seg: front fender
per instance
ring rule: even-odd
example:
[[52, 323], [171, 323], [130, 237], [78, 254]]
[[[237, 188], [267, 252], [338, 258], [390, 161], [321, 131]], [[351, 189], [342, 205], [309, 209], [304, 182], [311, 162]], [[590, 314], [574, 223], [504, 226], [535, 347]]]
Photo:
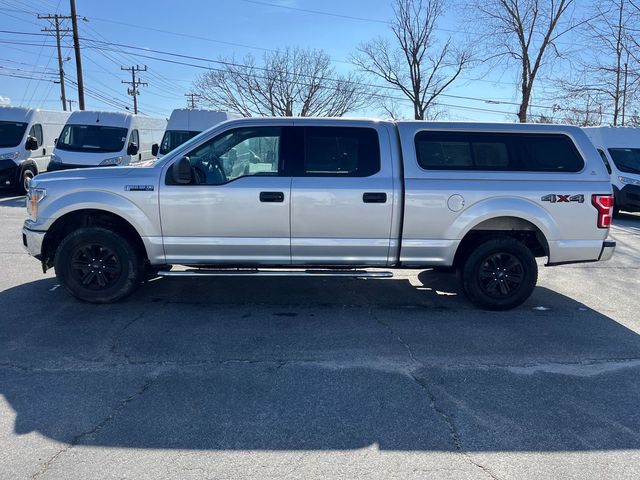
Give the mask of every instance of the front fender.
[[71, 212], [89, 209], [99, 210], [112, 213], [121, 217], [131, 224], [137, 231], [141, 237], [160, 237], [159, 222], [153, 222], [142, 209], [128, 199], [115, 193], [103, 191], [78, 191], [61, 196], [43, 204], [38, 214], [39, 220], [36, 229], [41, 230], [46, 230], [59, 218]]
[[445, 238], [454, 239], [462, 239], [470, 231], [484, 221], [500, 217], [513, 217], [526, 220], [536, 226], [543, 234], [548, 241], [559, 239], [559, 227], [553, 218], [545, 209], [531, 201], [519, 198], [503, 197], [488, 199], [473, 205], [456, 218], [447, 231]]

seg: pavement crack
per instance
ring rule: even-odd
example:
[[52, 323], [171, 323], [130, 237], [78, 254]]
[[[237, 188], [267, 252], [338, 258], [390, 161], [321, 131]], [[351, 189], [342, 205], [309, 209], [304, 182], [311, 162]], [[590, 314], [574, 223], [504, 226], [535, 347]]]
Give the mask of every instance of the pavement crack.
[[116, 351], [119, 344], [127, 330], [135, 323], [140, 320], [146, 315], [146, 311], [142, 311], [142, 312], [125, 324], [115, 335], [110, 348], [108, 352], [112, 355], [117, 355]]
[[469, 464], [481, 470], [490, 478], [494, 480], [499, 480], [499, 477], [495, 474], [487, 467], [479, 463], [473, 459], [469, 452], [464, 449], [460, 434], [451, 416], [439, 406], [433, 393], [428, 387], [427, 383], [412, 372], [409, 374], [416, 384], [418, 384], [428, 397], [431, 409], [443, 420], [449, 431], [452, 441], [457, 452], [461, 454]]
[[499, 480], [499, 477], [495, 474], [487, 467], [479, 463], [473, 459], [469, 452], [464, 449], [463, 443], [459, 432], [451, 416], [441, 407], [437, 403], [435, 394], [430, 389], [426, 381], [417, 376], [415, 372], [419, 369], [422, 365], [416, 358], [410, 345], [392, 328], [390, 324], [378, 318], [374, 312], [369, 312], [374, 319], [388, 331], [389, 335], [404, 347], [411, 361], [411, 366], [407, 371], [408, 376], [420, 387], [427, 397], [429, 401], [430, 407], [441, 419], [447, 427], [455, 449], [459, 453], [463, 456], [468, 463], [479, 469], [490, 478], [494, 480]]
[[38, 471], [31, 475], [31, 479], [35, 480], [45, 475], [51, 466], [64, 454], [76, 446], [84, 439], [89, 436], [97, 434], [108, 424], [121, 414], [128, 404], [148, 391], [157, 378], [160, 372], [157, 370], [152, 377], [148, 378], [142, 386], [132, 394], [125, 398], [119, 401], [115, 408], [105, 417], [91, 428], [73, 437], [64, 447], [59, 450], [46, 461]]
[[420, 364], [419, 363], [414, 356], [413, 352], [409, 344], [398, 334], [394, 331], [390, 324], [380, 319], [372, 311], [371, 314], [379, 324], [386, 328], [390, 335], [403, 346], [407, 353], [412, 363], [416, 364]]

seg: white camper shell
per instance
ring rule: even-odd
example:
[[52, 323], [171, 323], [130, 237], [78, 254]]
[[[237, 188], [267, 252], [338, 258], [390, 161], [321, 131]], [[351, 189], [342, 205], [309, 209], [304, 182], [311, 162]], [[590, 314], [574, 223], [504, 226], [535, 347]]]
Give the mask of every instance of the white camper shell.
[[208, 110], [192, 109], [177, 109], [172, 112], [157, 155], [159, 159], [165, 154], [189, 140], [200, 133], [222, 122], [233, 119], [241, 118], [240, 115], [233, 113]]
[[159, 142], [167, 123], [165, 119], [147, 117], [124, 113], [89, 111], [77, 111], [72, 114], [61, 133], [52, 157], [49, 170], [59, 170], [73, 168], [128, 165], [153, 159], [152, 146]]
[[615, 197], [615, 214], [619, 211], [640, 212], [640, 128], [622, 127], [587, 127], [583, 129], [598, 151], [610, 175]]
[[24, 193], [30, 180], [39, 173], [46, 171], [56, 140], [69, 117], [70, 113], [61, 111], [48, 111], [28, 108], [6, 107], [0, 107], [0, 185], [9, 185]]

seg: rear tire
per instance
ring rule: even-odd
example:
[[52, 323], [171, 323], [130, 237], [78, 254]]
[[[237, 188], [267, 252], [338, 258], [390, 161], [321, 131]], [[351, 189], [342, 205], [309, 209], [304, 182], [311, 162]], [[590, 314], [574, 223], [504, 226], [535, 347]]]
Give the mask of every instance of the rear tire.
[[461, 268], [460, 275], [463, 290], [470, 301], [481, 308], [491, 310], [506, 310], [514, 308], [520, 305], [529, 298], [533, 291], [537, 282], [538, 269], [534, 255], [524, 244], [512, 238], [506, 236], [493, 238], [483, 242], [467, 256]]
[[91, 303], [111, 303], [122, 299], [132, 293], [141, 282], [143, 269], [140, 255], [128, 240], [119, 234], [108, 229], [97, 227], [89, 227], [76, 230], [63, 239], [57, 250], [54, 263], [56, 275], [63, 286], [76, 298]]

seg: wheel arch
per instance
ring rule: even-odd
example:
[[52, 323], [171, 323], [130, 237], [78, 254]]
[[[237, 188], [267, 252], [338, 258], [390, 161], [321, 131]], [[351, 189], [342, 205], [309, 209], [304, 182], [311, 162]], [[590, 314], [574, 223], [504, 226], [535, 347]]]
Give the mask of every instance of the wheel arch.
[[133, 224], [123, 217], [117, 214], [106, 210], [94, 208], [85, 208], [70, 211], [57, 218], [49, 228], [43, 242], [42, 249], [42, 257], [43, 265], [47, 268], [53, 266], [55, 255], [59, 245], [66, 236], [77, 229], [87, 227], [102, 227], [114, 231], [128, 240], [139, 254], [143, 256], [144, 261], [148, 262], [149, 256], [144, 241]]
[[530, 220], [516, 216], [495, 216], [480, 221], [469, 228], [464, 235], [456, 251], [454, 259], [454, 265], [460, 265], [473, 250], [481, 243], [490, 239], [502, 236], [506, 236], [518, 240], [530, 249], [535, 257], [549, 257], [549, 245], [547, 237], [541, 228]]

